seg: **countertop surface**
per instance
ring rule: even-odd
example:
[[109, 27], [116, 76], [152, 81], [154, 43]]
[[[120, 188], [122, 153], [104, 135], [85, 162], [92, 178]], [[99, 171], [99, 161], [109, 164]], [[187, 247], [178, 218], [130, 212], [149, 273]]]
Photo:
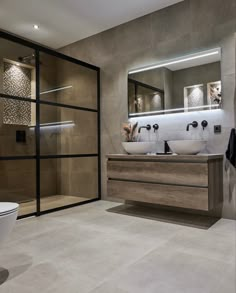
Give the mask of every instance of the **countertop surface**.
[[188, 155], [177, 155], [173, 154], [165, 155], [167, 154], [147, 155], [142, 155], [134, 154], [136, 155], [122, 154], [108, 154], [110, 155], [106, 155], [107, 159], [124, 160], [135, 160], [156, 161], [175, 161], [175, 162], [179, 161], [202, 162], [206, 162], [211, 160], [222, 159], [224, 158], [223, 154], [208, 154]]

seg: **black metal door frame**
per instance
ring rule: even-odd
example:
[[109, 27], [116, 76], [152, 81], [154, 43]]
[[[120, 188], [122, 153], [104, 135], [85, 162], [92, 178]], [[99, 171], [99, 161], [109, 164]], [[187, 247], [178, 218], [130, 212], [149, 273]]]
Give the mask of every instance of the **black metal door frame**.
[[[0, 97], [7, 99], [13, 99], [21, 101], [25, 101], [36, 104], [36, 116], [35, 139], [35, 155], [27, 156], [0, 156], [0, 160], [27, 160], [32, 159], [36, 160], [36, 168], [35, 172], [36, 180], [36, 209], [35, 213], [19, 216], [18, 219], [33, 216], [39, 216], [48, 213], [85, 204], [96, 201], [101, 199], [101, 165], [100, 128], [100, 68], [91, 64], [82, 61], [63, 54], [43, 46], [34, 43], [4, 31], [0, 31], [0, 38], [6, 39], [13, 42], [26, 46], [35, 50], [36, 70], [36, 99], [26, 98], [8, 95], [0, 93]], [[85, 201], [72, 204], [61, 207], [57, 207], [46, 211], [41, 211], [40, 204], [40, 162], [45, 159], [60, 158], [72, 158], [75, 157], [97, 157], [98, 163], [98, 185], [97, 198], [85, 200]], [[97, 141], [98, 139], [97, 153], [93, 154], [77, 154], [45, 155], [40, 155], [40, 105], [44, 105], [43, 104], [85, 111], [90, 112], [97, 112]], [[40, 56], [40, 52], [46, 53], [48, 54], [93, 70], [97, 72], [97, 110], [89, 108], [70, 105], [40, 100], [40, 64], [39, 60]]]

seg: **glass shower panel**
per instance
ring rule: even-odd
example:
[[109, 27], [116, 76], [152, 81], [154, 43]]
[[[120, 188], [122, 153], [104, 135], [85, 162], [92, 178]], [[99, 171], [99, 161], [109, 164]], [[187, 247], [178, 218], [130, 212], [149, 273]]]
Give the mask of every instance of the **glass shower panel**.
[[98, 196], [98, 157], [77, 157], [75, 158], [61, 158], [45, 159], [41, 160], [40, 182], [41, 196], [41, 211], [44, 211], [78, 203], [97, 198]]
[[[99, 114], [98, 110], [99, 68], [94, 66], [58, 53], [2, 32], [0, 39], [0, 175], [0, 201], [7, 201], [18, 202], [20, 206], [19, 216], [26, 216], [40, 212], [83, 202], [93, 199], [98, 199], [100, 190], [98, 164], [98, 146], [99, 140], [98, 136], [99, 128], [98, 122]], [[36, 198], [40, 199], [41, 209], [37, 209]]]
[[36, 213], [36, 177], [35, 166], [36, 160], [25, 160], [0, 160], [0, 202], [6, 201], [9, 202], [16, 202], [20, 204], [20, 208], [19, 215], [22, 216], [27, 214]]
[[51, 55], [44, 53], [40, 53], [40, 99], [46, 101], [63, 104], [93, 109], [97, 109], [97, 71], [89, 68]]
[[22, 101], [0, 97], [0, 138], [2, 143], [0, 143], [0, 157], [11, 156], [35, 156], [35, 111], [36, 107], [35, 103], [33, 103], [26, 101]]
[[98, 142], [97, 137], [97, 113], [95, 112], [85, 111], [63, 107], [59, 107], [52, 105], [47, 105], [41, 104], [40, 117], [40, 150], [41, 155], [55, 155], [86, 154], [97, 154], [97, 146]]
[[35, 99], [35, 85], [36, 81], [35, 76], [35, 51], [28, 47], [0, 38], [0, 97], [2, 93], [3, 94], [20, 97], [29, 98]]

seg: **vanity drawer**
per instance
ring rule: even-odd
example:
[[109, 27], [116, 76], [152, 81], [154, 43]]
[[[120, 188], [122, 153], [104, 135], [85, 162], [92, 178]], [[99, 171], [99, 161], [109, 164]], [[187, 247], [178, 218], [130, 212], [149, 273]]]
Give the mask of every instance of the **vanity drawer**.
[[185, 208], [208, 211], [209, 210], [208, 199], [208, 188], [200, 187], [191, 187], [170, 185], [150, 183], [146, 183], [126, 181], [112, 180], [108, 180], [108, 196], [128, 200], [144, 202], [177, 207]]
[[113, 179], [121, 179], [138, 181], [151, 182], [170, 184], [176, 184], [192, 186], [208, 187], [208, 164], [206, 163], [171, 162], [143, 161], [136, 161], [128, 160], [124, 161], [120, 160], [108, 160], [107, 166], [108, 174], [108, 178]]

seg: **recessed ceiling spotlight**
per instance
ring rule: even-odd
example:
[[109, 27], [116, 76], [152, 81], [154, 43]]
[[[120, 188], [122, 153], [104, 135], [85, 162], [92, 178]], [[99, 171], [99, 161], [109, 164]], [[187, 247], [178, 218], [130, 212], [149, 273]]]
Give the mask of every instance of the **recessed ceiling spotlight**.
[[36, 31], [37, 30], [39, 29], [39, 25], [35, 24], [34, 23], [33, 27]]

